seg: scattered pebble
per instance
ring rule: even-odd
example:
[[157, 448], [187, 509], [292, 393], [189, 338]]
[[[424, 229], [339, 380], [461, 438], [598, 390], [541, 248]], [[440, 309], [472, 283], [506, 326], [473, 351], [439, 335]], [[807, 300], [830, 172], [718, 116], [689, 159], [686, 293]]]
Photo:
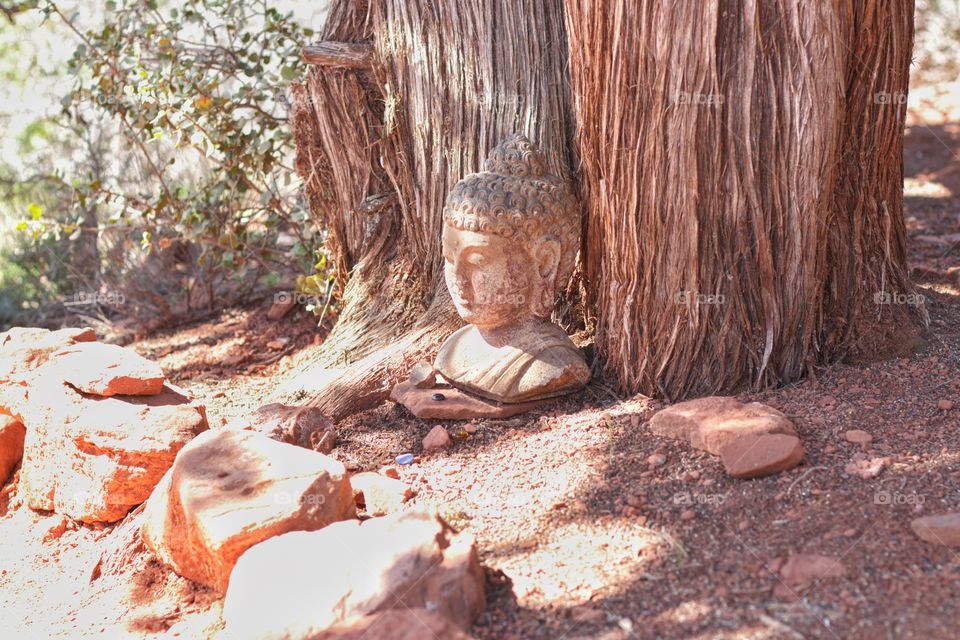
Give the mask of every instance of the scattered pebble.
[[948, 546], [960, 546], [960, 512], [952, 512], [927, 516], [914, 519], [911, 523], [911, 528], [918, 537], [927, 542]]
[[868, 458], [862, 454], [860, 454], [852, 459], [844, 468], [844, 472], [850, 475], [855, 475], [863, 479], [871, 479], [877, 477], [889, 461], [889, 458], [883, 457]]
[[411, 453], [405, 453], [399, 455], [395, 458], [395, 462], [399, 465], [409, 465], [413, 463], [414, 459], [414, 455]]
[[955, 404], [952, 400], [942, 399], [938, 401], [937, 405], [939, 409], [945, 411], [949, 411], [953, 409]]
[[451, 436], [443, 426], [437, 424], [424, 438], [422, 444], [425, 451], [432, 451], [444, 449], [448, 447], [452, 444]]
[[865, 445], [873, 441], [873, 437], [868, 432], [861, 430], [848, 430], [843, 434], [844, 439], [852, 443]]

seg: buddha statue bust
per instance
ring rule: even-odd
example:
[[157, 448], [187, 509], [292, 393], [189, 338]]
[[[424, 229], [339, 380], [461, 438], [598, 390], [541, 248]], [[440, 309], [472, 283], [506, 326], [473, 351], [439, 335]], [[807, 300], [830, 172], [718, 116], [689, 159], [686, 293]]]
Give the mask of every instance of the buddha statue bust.
[[570, 279], [579, 242], [580, 224], [576, 200], [564, 181], [548, 174], [545, 156], [524, 136], [513, 135], [494, 148], [480, 173], [467, 175], [454, 186], [444, 206], [442, 240], [446, 283], [458, 313], [469, 324], [451, 335], [439, 350], [433, 367], [454, 387], [481, 397], [505, 403], [523, 403], [562, 395], [585, 386], [591, 374], [582, 352], [550, 318], [558, 292]]

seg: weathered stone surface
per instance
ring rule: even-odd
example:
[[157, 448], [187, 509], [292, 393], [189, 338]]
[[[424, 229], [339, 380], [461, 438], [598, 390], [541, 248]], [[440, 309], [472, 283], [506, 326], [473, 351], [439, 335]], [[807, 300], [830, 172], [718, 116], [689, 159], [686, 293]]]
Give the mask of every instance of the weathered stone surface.
[[0, 382], [34, 370], [45, 363], [51, 354], [63, 348], [79, 343], [96, 341], [96, 333], [91, 329], [64, 329], [56, 331], [50, 331], [45, 329], [16, 327], [0, 334]]
[[[504, 403], [522, 403], [558, 396], [580, 389], [590, 380], [590, 369], [582, 352], [550, 318], [558, 294], [571, 275], [579, 243], [580, 214], [571, 186], [559, 177], [548, 175], [545, 155], [523, 135], [508, 136], [490, 152], [482, 172], [467, 175], [452, 188], [443, 211], [442, 245], [446, 263], [445, 278], [454, 306], [467, 325], [450, 335], [439, 350], [433, 366], [451, 385], [481, 397]], [[504, 213], [504, 202], [511, 202], [508, 214]]]
[[373, 516], [379, 516], [397, 512], [401, 510], [404, 503], [412, 497], [414, 492], [408, 485], [396, 479], [372, 472], [364, 472], [351, 476], [350, 481], [357, 502], [362, 502], [367, 513]]
[[318, 408], [293, 406], [280, 403], [273, 403], [260, 407], [248, 416], [238, 418], [227, 425], [227, 429], [240, 429], [256, 431], [273, 439], [327, 454], [332, 451], [336, 443], [336, 435], [333, 422]]
[[797, 435], [793, 424], [785, 415], [773, 408], [757, 402], [745, 404], [731, 397], [712, 396], [679, 403], [666, 408], [654, 415], [649, 424], [652, 432], [659, 435], [685, 440], [694, 447], [719, 456], [724, 447], [739, 437], [747, 435], [778, 434]]
[[253, 431], [223, 429], [202, 434], [184, 448], [148, 502], [143, 530], [144, 542], [179, 575], [224, 592], [235, 562], [248, 548], [272, 537], [292, 531], [314, 530], [354, 515], [353, 494], [342, 464], [322, 454], [274, 440]]
[[[55, 511], [85, 522], [112, 522], [120, 519], [133, 507], [145, 501], [172, 463], [178, 451], [195, 436], [207, 428], [205, 409], [180, 389], [167, 384], [160, 394], [149, 396], [96, 397], [83, 395], [67, 385], [55, 380], [48, 384], [27, 386], [15, 413], [26, 427], [21, 480], [21, 489], [28, 505], [34, 509]], [[44, 379], [43, 369], [36, 371], [35, 383]]]
[[[391, 391], [390, 399], [404, 406], [416, 417], [426, 419], [467, 420], [477, 418], [506, 418], [541, 407], [545, 401], [539, 401], [515, 404], [505, 404], [479, 398], [447, 385], [438, 386], [430, 389], [417, 388], [410, 382], [397, 383]], [[435, 400], [434, 396], [438, 393], [443, 394], [444, 400]]]
[[753, 478], [769, 475], [794, 468], [802, 462], [805, 453], [800, 441], [796, 436], [780, 434], [743, 435], [724, 447], [720, 455], [726, 472], [731, 476], [737, 478]]
[[409, 378], [409, 382], [417, 388], [424, 389], [428, 389], [432, 388], [436, 385], [437, 377], [437, 372], [431, 364], [422, 362], [416, 365], [411, 371]]
[[450, 621], [424, 608], [392, 609], [337, 625], [309, 638], [310, 640], [472, 640], [469, 636]]
[[4, 484], [20, 461], [23, 455], [25, 432], [23, 424], [16, 419], [9, 416], [0, 415], [0, 485]]
[[162, 391], [165, 377], [160, 365], [143, 357], [131, 349], [103, 343], [89, 342], [75, 345], [59, 350], [50, 356], [51, 361], [45, 368], [45, 376], [53, 376], [62, 380], [84, 393], [105, 397], [117, 395], [154, 395]]
[[485, 580], [472, 539], [465, 534], [455, 534], [439, 517], [420, 511], [408, 511], [363, 522], [352, 521], [336, 523], [316, 532], [298, 532], [276, 537], [249, 549], [238, 561], [230, 580], [223, 611], [226, 633], [252, 640], [309, 638], [349, 619], [390, 609], [425, 607], [466, 629], [485, 606]]
[[911, 527], [915, 534], [924, 541], [936, 544], [950, 546], [960, 546], [960, 512], [947, 513], [927, 516], [914, 519], [911, 523]]

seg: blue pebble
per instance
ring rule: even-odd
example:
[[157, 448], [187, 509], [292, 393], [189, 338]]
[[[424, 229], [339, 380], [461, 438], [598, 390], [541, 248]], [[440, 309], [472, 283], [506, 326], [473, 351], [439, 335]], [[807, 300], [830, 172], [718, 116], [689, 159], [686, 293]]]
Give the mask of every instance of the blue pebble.
[[405, 453], [397, 456], [395, 460], [398, 465], [407, 465], [412, 464], [415, 456], [411, 453]]

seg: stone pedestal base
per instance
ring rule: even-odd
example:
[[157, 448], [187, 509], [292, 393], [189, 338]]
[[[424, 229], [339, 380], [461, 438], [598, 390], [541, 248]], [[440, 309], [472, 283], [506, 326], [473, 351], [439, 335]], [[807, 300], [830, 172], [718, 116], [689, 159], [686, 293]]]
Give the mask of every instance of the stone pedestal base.
[[[444, 419], [467, 420], [477, 418], [503, 419], [538, 408], [551, 400], [545, 400], [514, 404], [499, 403], [474, 396], [446, 384], [437, 384], [431, 388], [418, 388], [409, 381], [396, 384], [390, 393], [390, 399], [406, 408], [418, 418], [427, 419]], [[435, 394], [442, 394], [443, 400], [434, 399]]]

